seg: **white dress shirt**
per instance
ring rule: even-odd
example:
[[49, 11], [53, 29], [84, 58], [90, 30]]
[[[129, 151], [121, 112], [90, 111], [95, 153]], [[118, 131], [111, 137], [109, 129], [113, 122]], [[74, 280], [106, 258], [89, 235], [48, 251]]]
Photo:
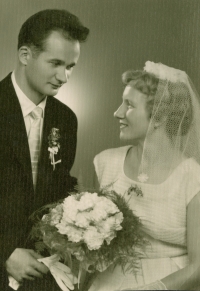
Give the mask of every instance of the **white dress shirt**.
[[18, 85], [15, 78], [15, 75], [14, 70], [11, 76], [11, 77], [11, 79], [17, 96], [22, 110], [22, 112], [24, 119], [27, 135], [28, 137], [29, 135], [30, 130], [31, 126], [32, 121], [33, 123], [33, 118], [29, 115], [37, 106], [41, 108], [42, 108], [43, 112], [41, 121], [40, 132], [40, 140], [42, 140], [43, 125], [44, 119], [44, 111], [46, 104], [47, 97], [46, 97], [37, 105], [34, 104], [23, 92]]

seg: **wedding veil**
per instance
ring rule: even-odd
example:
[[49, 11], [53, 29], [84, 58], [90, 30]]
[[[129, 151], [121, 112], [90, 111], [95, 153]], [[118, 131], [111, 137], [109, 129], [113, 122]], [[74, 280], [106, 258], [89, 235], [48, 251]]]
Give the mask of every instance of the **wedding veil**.
[[150, 109], [150, 121], [144, 144], [142, 157], [138, 175], [138, 180], [142, 182], [159, 184], [166, 180], [175, 169], [182, 163], [192, 158], [200, 165], [200, 100], [195, 88], [187, 74], [183, 71], [169, 67], [160, 63], [155, 63], [147, 61], [142, 73], [151, 75], [155, 79], [156, 89], [151, 96], [148, 96], [149, 100], [147, 103]]

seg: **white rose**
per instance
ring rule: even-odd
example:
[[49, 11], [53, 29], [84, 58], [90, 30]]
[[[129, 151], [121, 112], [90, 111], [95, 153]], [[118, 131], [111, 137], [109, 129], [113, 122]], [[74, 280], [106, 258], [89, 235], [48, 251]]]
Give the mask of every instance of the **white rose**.
[[67, 216], [67, 220], [69, 218], [73, 221], [74, 221], [76, 220], [76, 216], [78, 212], [78, 202], [75, 198], [74, 196], [69, 196], [64, 200], [63, 205], [63, 217]]
[[106, 202], [105, 210], [106, 210], [108, 214], [114, 214], [118, 212], [119, 212], [119, 210], [117, 206], [110, 200], [108, 198], [107, 204]]
[[65, 221], [61, 220], [61, 222], [56, 225], [56, 229], [57, 228], [59, 233], [62, 234], [67, 234], [68, 230], [68, 224], [65, 223]]
[[73, 220], [65, 213], [63, 213], [62, 219], [63, 223], [67, 224], [65, 225], [71, 224], [69, 225], [74, 224], [75, 217]]
[[79, 212], [76, 217], [75, 225], [79, 227], [86, 228], [89, 226], [91, 219], [91, 217], [90, 212]]
[[90, 212], [91, 214], [91, 219], [95, 222], [99, 222], [105, 219], [106, 219], [107, 215], [107, 213], [103, 207], [102, 209], [102, 205], [98, 205], [100, 204], [96, 205], [94, 209]]
[[76, 242], [80, 242], [82, 238], [83, 234], [83, 231], [80, 229], [76, 227], [70, 226], [72, 225], [67, 225], [61, 221], [61, 223], [57, 224], [56, 227], [57, 228], [59, 233], [62, 234], [67, 235], [69, 240], [69, 241]]
[[60, 204], [55, 207], [56, 208], [51, 209], [51, 218], [50, 225], [55, 225], [59, 223], [62, 217], [62, 204]]
[[82, 192], [84, 193], [81, 198], [78, 205], [78, 209], [81, 211], [85, 211], [91, 209], [93, 209], [94, 206], [97, 201], [98, 197], [97, 199], [97, 195], [96, 193]]
[[91, 226], [84, 232], [83, 239], [87, 245], [89, 250], [96, 250], [100, 248], [103, 243], [104, 239], [101, 233], [99, 233], [95, 227]]
[[120, 212], [116, 214], [115, 213], [114, 219], [115, 217], [115, 229], [117, 230], [121, 230], [122, 228], [121, 224], [123, 220], [124, 219], [123, 214], [124, 213]]
[[43, 214], [42, 221], [48, 222], [49, 218], [48, 220], [48, 215], [46, 213], [44, 216]]
[[105, 239], [108, 245], [110, 244], [110, 243], [113, 239], [114, 238], [116, 237], [116, 232], [111, 232], [109, 237], [108, 237]]
[[83, 230], [79, 228], [71, 227], [69, 234], [68, 232], [68, 237], [69, 241], [76, 242], [76, 243], [81, 241], [83, 238]]
[[111, 232], [113, 232], [115, 223], [115, 219], [114, 216], [110, 217], [105, 220], [104, 220], [97, 224], [97, 227], [100, 233], [102, 233], [102, 236], [103, 234], [104, 238], [106, 238], [110, 236]]

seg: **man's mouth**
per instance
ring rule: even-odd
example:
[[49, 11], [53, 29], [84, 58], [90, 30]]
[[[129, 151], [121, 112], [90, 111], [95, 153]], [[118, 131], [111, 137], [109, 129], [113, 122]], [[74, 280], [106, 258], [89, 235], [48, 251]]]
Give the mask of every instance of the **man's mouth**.
[[60, 85], [58, 85], [52, 84], [51, 85], [54, 89], [58, 89], [62, 86]]

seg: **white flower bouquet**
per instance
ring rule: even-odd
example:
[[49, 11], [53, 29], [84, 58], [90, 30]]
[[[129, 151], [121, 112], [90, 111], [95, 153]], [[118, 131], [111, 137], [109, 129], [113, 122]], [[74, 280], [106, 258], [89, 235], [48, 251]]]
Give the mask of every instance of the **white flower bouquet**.
[[74, 283], [80, 282], [81, 274], [88, 273], [102, 272], [112, 264], [115, 265], [120, 264], [123, 268], [127, 268], [134, 273], [137, 268], [138, 248], [144, 245], [145, 241], [142, 237], [140, 230], [141, 224], [139, 218], [135, 216], [123, 197], [113, 191], [102, 191], [98, 193], [91, 193], [87, 192], [75, 193], [65, 198], [63, 202], [48, 206], [49, 210], [33, 228], [30, 236], [40, 242], [36, 244], [38, 251], [46, 249], [52, 255], [57, 255], [62, 262], [67, 265], [78, 278]]

